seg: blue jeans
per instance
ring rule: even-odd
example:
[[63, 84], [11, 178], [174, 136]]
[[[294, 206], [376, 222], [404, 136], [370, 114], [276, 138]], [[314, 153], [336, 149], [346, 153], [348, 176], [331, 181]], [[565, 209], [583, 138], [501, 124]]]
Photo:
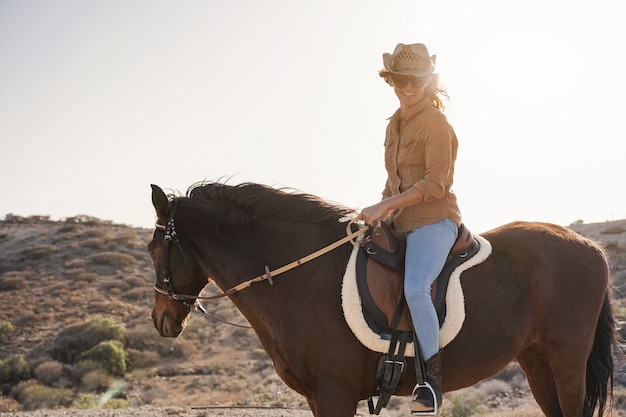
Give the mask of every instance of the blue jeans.
[[425, 361], [437, 353], [439, 349], [439, 324], [437, 314], [431, 298], [431, 286], [443, 268], [447, 257], [458, 235], [458, 226], [451, 220], [447, 218], [436, 223], [424, 226], [407, 233], [407, 248], [405, 268], [405, 281], [404, 288], [406, 300], [410, 310], [414, 328], [418, 338], [423, 357]]

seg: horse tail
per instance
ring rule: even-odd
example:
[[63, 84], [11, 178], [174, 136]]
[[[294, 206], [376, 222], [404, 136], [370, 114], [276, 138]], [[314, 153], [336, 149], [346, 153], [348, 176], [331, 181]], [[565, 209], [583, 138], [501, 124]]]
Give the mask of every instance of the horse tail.
[[598, 408], [598, 416], [602, 417], [606, 408], [612, 408], [612, 397], [614, 377], [614, 358], [613, 354], [616, 349], [617, 343], [617, 338], [616, 321], [614, 316], [609, 292], [605, 297], [597, 324], [592, 350], [588, 359], [586, 369], [586, 390], [583, 416], [593, 417], [592, 416], [597, 404]]

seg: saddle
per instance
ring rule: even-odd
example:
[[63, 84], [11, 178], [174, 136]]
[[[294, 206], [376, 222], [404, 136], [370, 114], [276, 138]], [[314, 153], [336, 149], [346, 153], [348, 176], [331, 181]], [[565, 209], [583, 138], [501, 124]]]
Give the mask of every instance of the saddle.
[[[356, 282], [365, 321], [370, 328], [382, 338], [389, 340], [389, 349], [379, 359], [376, 374], [376, 388], [368, 400], [370, 414], [379, 414], [382, 408], [386, 407], [392, 395], [395, 395], [405, 375], [408, 363], [405, 354], [408, 343], [414, 342], [417, 386], [432, 389], [425, 379], [425, 370], [422, 356], [414, 333], [409, 310], [404, 297], [404, 270], [406, 250], [406, 239], [391, 228], [388, 224], [379, 221], [375, 227], [367, 232], [357, 252], [356, 261]], [[482, 247], [479, 242], [463, 224], [459, 227], [457, 239], [448, 256], [442, 271], [434, 283], [431, 293], [438, 316], [440, 328], [444, 322], [446, 313], [446, 295], [451, 275], [458, 267], [478, 253]], [[374, 397], [378, 397], [378, 401], [375, 405]], [[411, 412], [414, 416], [423, 414]]]
[[[367, 322], [377, 334], [390, 334], [394, 331], [408, 332], [411, 339], [413, 328], [409, 310], [404, 297], [404, 270], [406, 246], [406, 238], [395, 231], [386, 222], [379, 222], [372, 230], [366, 234], [358, 253], [356, 266], [357, 274], [357, 284]], [[457, 267], [469, 259], [479, 251], [480, 245], [463, 223], [462, 223], [458, 231], [458, 236], [448, 256], [444, 267], [433, 285], [431, 293], [441, 326], [445, 320], [446, 306], [446, 294], [450, 276]]]

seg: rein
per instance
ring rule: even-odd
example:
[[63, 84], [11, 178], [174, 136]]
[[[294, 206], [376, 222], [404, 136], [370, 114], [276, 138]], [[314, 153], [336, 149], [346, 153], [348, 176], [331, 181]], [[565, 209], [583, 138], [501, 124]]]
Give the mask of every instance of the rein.
[[273, 286], [273, 277], [282, 274], [321, 256], [339, 247], [348, 242], [356, 246], [358, 244], [355, 239], [366, 232], [369, 228], [368, 224], [354, 232], [350, 231], [350, 226], [361, 218], [358, 216], [349, 222], [346, 228], [347, 235], [343, 238], [308, 255], [274, 270], [269, 270], [269, 267], [265, 266], [265, 273], [249, 280], [243, 282], [219, 294], [211, 296], [207, 296], [180, 294], [176, 293], [171, 282], [171, 274], [169, 268], [169, 251], [171, 242], [174, 242], [181, 252], [184, 258], [198, 269], [185, 252], [180, 244], [175, 229], [173, 218], [168, 221], [167, 225], [156, 223], [155, 228], [166, 231], [164, 239], [167, 254], [165, 262], [163, 281], [167, 289], [160, 288], [155, 284], [154, 289], [159, 293], [165, 295], [170, 298], [181, 302], [184, 306], [190, 310], [194, 305], [198, 305], [201, 312], [211, 317], [216, 318], [207, 313], [205, 309], [198, 303], [190, 304], [186, 301], [208, 300], [212, 300], [226, 297], [241, 291], [249, 287], [254, 283], [261, 282], [267, 280]]

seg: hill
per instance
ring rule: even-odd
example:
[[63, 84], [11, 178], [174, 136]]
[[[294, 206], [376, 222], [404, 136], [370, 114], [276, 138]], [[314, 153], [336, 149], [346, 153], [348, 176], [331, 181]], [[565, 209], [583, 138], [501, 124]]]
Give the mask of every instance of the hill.
[[[3, 301], [0, 307], [0, 387], [5, 397], [0, 402], [0, 412], [56, 407], [87, 408], [103, 404], [107, 407], [123, 407], [220, 406], [225, 405], [275, 407], [307, 409], [304, 399], [286, 387], [274, 372], [272, 363], [262, 349], [253, 331], [234, 327], [195, 314], [183, 335], [176, 339], [161, 338], [154, 329], [150, 315], [153, 301], [154, 270], [146, 248], [153, 230], [129, 227], [84, 216], [53, 222], [44, 217], [23, 218], [15, 216], [0, 223], [0, 294]], [[447, 396], [448, 404], [472, 404], [476, 411], [503, 410], [519, 407], [530, 407], [530, 416], [536, 410], [523, 375], [513, 363], [499, 375], [475, 387]], [[617, 307], [621, 312], [626, 303], [626, 220], [594, 224], [575, 223], [570, 228], [601, 243], [609, 257]], [[245, 320], [227, 299], [206, 303], [207, 311], [221, 318], [242, 324]], [[404, 399], [394, 398], [384, 415], [404, 415]]]

